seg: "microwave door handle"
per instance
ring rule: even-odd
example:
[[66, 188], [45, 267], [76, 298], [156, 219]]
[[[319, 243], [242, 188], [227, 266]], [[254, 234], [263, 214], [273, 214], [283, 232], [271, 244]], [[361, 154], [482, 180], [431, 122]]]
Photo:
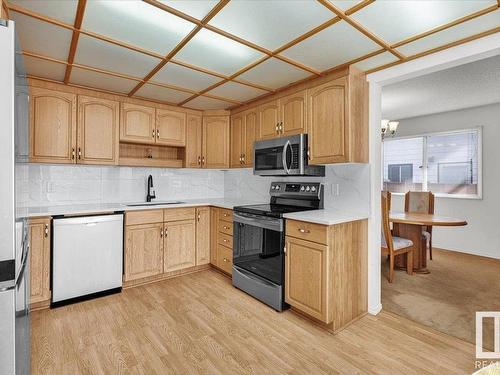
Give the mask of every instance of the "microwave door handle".
[[[290, 146], [290, 150], [291, 148], [291, 146], [290, 141], [287, 141], [284, 146], [283, 149], [282, 156], [283, 168], [286, 174], [290, 174], [291, 170], [288, 167], [286, 160], [287, 151]], [[293, 152], [292, 154], [292, 160], [293, 158]], [[292, 161], [293, 163], [293, 160]]]

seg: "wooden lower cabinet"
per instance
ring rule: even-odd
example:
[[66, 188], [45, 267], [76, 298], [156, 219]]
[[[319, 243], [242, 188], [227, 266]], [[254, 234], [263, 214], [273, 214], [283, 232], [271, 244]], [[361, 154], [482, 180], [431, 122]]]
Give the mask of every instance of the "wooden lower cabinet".
[[217, 250], [217, 267], [229, 274], [232, 274], [232, 265], [233, 267], [232, 259], [233, 253], [232, 249], [226, 247], [221, 245], [218, 245]]
[[211, 207], [210, 210], [210, 262], [213, 266], [217, 266], [217, 257], [218, 231], [219, 209], [215, 207]]
[[30, 306], [33, 308], [49, 306], [51, 295], [50, 288], [50, 254], [51, 232], [50, 217], [48, 218], [38, 218], [29, 220], [30, 261]]
[[211, 239], [210, 237], [211, 233], [210, 228], [211, 218], [210, 207], [202, 207], [196, 209], [196, 265], [210, 264], [210, 253]]
[[[331, 331], [337, 332], [367, 312], [367, 220], [363, 220], [327, 226], [287, 220], [286, 237], [285, 270], [285, 301], [295, 309], [327, 325]], [[306, 240], [305, 235], [311, 232], [310, 225], [313, 225], [316, 235]]]
[[229, 209], [219, 208], [212, 208], [211, 217], [211, 238], [210, 261], [211, 264], [221, 270], [230, 275], [232, 274], [232, 267], [233, 251], [232, 247], [233, 241], [233, 226], [232, 219], [233, 211]]
[[163, 272], [170, 272], [180, 270], [186, 268], [196, 266], [196, 243], [195, 239], [196, 233], [195, 224], [195, 220], [183, 220], [165, 223], [164, 231], [165, 235], [164, 248], [164, 263]]
[[131, 225], [126, 227], [125, 250], [125, 260], [124, 258], [125, 268], [124, 281], [130, 281], [157, 275], [163, 273], [163, 229], [163, 223], [148, 223], [150, 224]]

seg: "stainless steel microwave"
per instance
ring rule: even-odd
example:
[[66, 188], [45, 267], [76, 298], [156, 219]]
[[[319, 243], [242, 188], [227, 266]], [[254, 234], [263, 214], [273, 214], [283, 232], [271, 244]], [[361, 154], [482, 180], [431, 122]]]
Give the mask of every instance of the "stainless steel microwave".
[[325, 176], [325, 171], [324, 166], [314, 165], [312, 166], [308, 165], [308, 138], [307, 134], [300, 134], [291, 136], [276, 138], [255, 142], [254, 147], [254, 174], [265, 176], [295, 176], [299, 175], [308, 176]]

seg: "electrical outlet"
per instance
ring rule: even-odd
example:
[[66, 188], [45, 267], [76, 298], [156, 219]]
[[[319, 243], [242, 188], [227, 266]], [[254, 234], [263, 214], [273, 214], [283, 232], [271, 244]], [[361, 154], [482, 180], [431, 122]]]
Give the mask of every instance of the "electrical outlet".
[[47, 193], [53, 193], [55, 189], [54, 188], [54, 183], [50, 181], [48, 181], [46, 187]]
[[331, 186], [331, 192], [332, 196], [339, 196], [340, 194], [339, 184], [337, 183], [332, 183]]

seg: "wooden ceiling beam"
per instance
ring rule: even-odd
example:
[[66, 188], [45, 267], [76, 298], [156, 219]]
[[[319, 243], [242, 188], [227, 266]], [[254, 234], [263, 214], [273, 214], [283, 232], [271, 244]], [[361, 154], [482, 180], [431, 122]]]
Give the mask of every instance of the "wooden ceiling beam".
[[387, 43], [377, 36], [365, 28], [359, 23], [347, 15], [339, 8], [335, 6], [327, 0], [318, 0], [321, 4], [334, 13], [343, 20], [348, 23], [373, 41], [400, 59], [402, 60], [406, 57], [398, 51], [394, 49]]
[[71, 41], [70, 48], [67, 60], [68, 64], [66, 70], [64, 80], [64, 82], [66, 85], [69, 81], [71, 75], [72, 67], [74, 60], [78, 43], [80, 32], [81, 27], [85, 11], [86, 3], [87, 0], [79, 0], [78, 2], [76, 14], [74, 24], [74, 28]]

